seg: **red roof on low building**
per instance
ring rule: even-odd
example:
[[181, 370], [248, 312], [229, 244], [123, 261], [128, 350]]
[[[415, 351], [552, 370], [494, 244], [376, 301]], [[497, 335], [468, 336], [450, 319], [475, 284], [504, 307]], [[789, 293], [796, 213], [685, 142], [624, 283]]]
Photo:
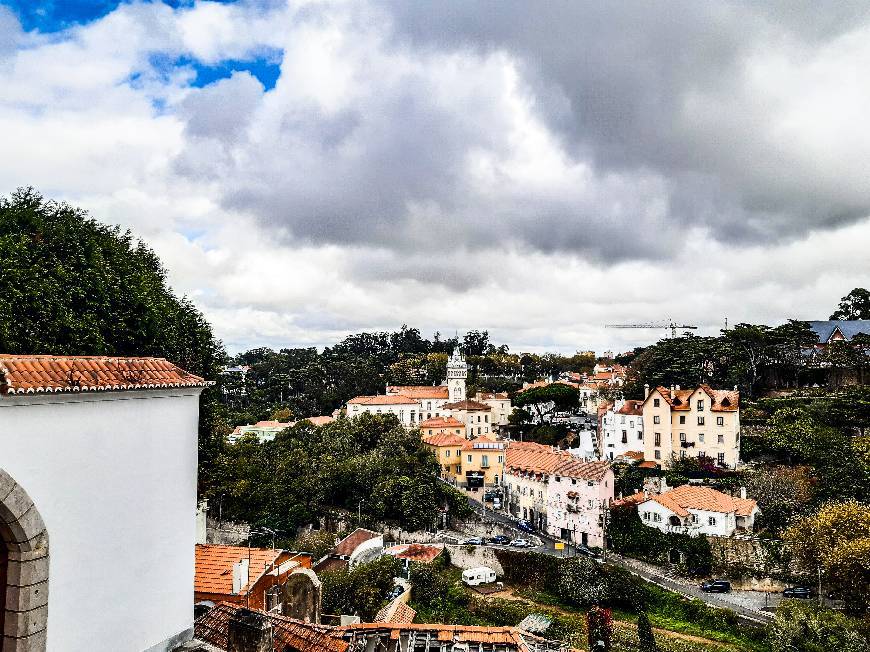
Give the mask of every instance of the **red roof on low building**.
[[624, 404], [615, 412], [619, 414], [629, 415], [642, 416], [643, 412], [643, 401], [639, 400], [626, 400]]
[[384, 553], [398, 558], [427, 563], [432, 561], [440, 555], [443, 551], [443, 545], [439, 546], [415, 543], [392, 546], [384, 550]]
[[20, 355], [1, 354], [0, 359], [0, 394], [46, 393], [151, 389], [179, 387], [204, 387], [212, 383], [187, 372], [163, 358], [139, 357]]
[[[196, 544], [195, 549], [195, 592], [228, 595], [233, 595], [233, 565], [241, 561], [250, 559], [249, 574], [250, 583], [253, 584], [267, 569], [271, 569], [283, 552], [279, 549], [250, 548], [250, 558], [248, 547], [211, 544]], [[245, 592], [247, 585], [241, 588], [241, 593]]]
[[445, 399], [449, 398], [449, 390], [447, 386], [387, 386], [387, 393], [392, 394], [399, 394], [418, 399]]
[[690, 401], [692, 395], [700, 388], [711, 400], [710, 410], [719, 412], [728, 411], [737, 411], [739, 407], [739, 390], [719, 390], [713, 389], [707, 385], [703, 384], [694, 389], [671, 389], [659, 386], [654, 389], [660, 394], [673, 410], [691, 410]]
[[489, 405], [473, 400], [465, 400], [446, 404], [442, 406], [442, 409], [454, 410], [477, 411], [489, 411], [492, 409]]
[[432, 418], [421, 421], [418, 426], [420, 429], [459, 428], [464, 428], [465, 424], [461, 421], [453, 417], [434, 417]]
[[333, 551], [334, 554], [342, 556], [350, 556], [356, 549], [359, 545], [371, 539], [382, 536], [380, 533], [362, 528], [357, 528], [338, 543]]
[[512, 443], [506, 448], [505, 471], [520, 471], [549, 474], [553, 472], [555, 468], [566, 461], [570, 461], [572, 457], [569, 453], [562, 451], [531, 449], [516, 446]]
[[410, 397], [402, 395], [394, 395], [389, 395], [360, 396], [352, 398], [347, 402], [350, 404], [373, 405], [394, 405], [398, 404], [407, 405], [416, 405], [418, 401]]
[[741, 516], [749, 516], [757, 505], [755, 500], [749, 499], [737, 499], [708, 487], [701, 487], [686, 484], [680, 486], [663, 493], [650, 496], [649, 500], [657, 502], [681, 517], [688, 516], [691, 509], [723, 513], [734, 513]]
[[434, 447], [451, 446], [456, 446], [460, 447], [464, 446], [467, 441], [464, 437], [451, 433], [435, 433], [435, 434], [423, 436], [422, 439], [423, 443]]
[[586, 461], [572, 457], [572, 459], [563, 461], [554, 468], [554, 474], [566, 477], [596, 481], [602, 480], [610, 469], [610, 464], [605, 461]]

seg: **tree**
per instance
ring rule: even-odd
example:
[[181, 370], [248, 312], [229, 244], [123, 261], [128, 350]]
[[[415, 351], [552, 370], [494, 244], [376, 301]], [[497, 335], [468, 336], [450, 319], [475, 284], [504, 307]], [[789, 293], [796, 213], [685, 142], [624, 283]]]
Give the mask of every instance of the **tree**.
[[370, 563], [362, 564], [351, 570], [328, 571], [321, 574], [322, 588], [322, 608], [324, 612], [335, 614], [359, 615], [363, 622], [371, 622], [377, 613], [386, 603], [386, 596], [394, 584], [393, 578], [402, 572], [402, 562], [396, 557], [385, 555]]
[[768, 529], [774, 532], [781, 532], [793, 517], [805, 513], [813, 497], [813, 481], [810, 467], [802, 466], [768, 465], [744, 473], [743, 478], [748, 494], [756, 500], [761, 511], [760, 522]]
[[612, 632], [613, 628], [611, 610], [598, 607], [594, 607], [587, 614], [587, 622], [588, 644], [590, 652], [609, 652], [611, 648]]
[[844, 598], [848, 612], [863, 614], [870, 602], [870, 506], [850, 500], [842, 502], [833, 502], [822, 506], [817, 513], [797, 520], [785, 532], [784, 539], [789, 546], [796, 561], [807, 575], [811, 578], [821, 572], [825, 584]]
[[772, 652], [820, 652], [824, 651], [851, 652], [866, 652], [870, 647], [870, 637], [858, 630], [860, 624], [833, 610], [821, 609], [812, 604], [802, 604], [795, 601], [784, 601], [777, 610], [773, 623], [769, 626], [767, 639]]
[[645, 611], [641, 611], [638, 616], [637, 629], [638, 627], [639, 652], [657, 652], [657, 646], [653, 634], [651, 624]]
[[577, 606], [588, 606], [602, 603], [608, 598], [608, 586], [599, 564], [590, 559], [576, 557], [565, 561], [560, 566], [560, 571], [557, 588], [558, 595], [564, 601]]
[[513, 406], [521, 408], [531, 407], [537, 412], [539, 420], [543, 420], [544, 414], [550, 410], [562, 411], [576, 409], [579, 405], [579, 392], [575, 387], [562, 383], [553, 383], [540, 387], [535, 387], [518, 393], [513, 400]]
[[851, 292], [841, 299], [838, 308], [830, 317], [831, 320], [855, 320], [870, 319], [870, 291], [863, 288], [855, 288]]

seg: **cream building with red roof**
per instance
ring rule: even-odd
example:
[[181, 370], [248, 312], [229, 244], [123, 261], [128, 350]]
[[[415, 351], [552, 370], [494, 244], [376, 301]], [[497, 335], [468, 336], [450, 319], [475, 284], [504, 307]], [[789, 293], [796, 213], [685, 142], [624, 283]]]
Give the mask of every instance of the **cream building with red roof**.
[[[730, 536], [737, 531], [751, 531], [754, 526], [755, 517], [759, 512], [756, 501], [745, 497], [745, 490], [741, 490], [741, 498], [735, 498], [708, 487], [693, 486], [686, 484], [660, 494], [644, 496], [638, 504], [638, 512], [642, 522], [649, 527], [654, 527], [664, 532], [697, 535]], [[640, 497], [632, 495], [628, 502], [637, 502]]]
[[682, 389], [678, 386], [671, 388], [659, 387], [647, 392], [643, 405], [644, 443], [644, 460], [667, 468], [673, 458], [696, 457], [707, 457], [713, 459], [720, 467], [735, 468], [740, 460], [740, 433], [739, 392], [735, 390], [715, 390], [705, 384], [693, 389]]

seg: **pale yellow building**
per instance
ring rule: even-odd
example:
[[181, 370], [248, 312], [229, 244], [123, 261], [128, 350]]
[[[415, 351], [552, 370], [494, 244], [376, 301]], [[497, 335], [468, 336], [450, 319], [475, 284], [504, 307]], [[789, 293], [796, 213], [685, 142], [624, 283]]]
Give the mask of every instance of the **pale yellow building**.
[[440, 434], [450, 434], [457, 435], [465, 439], [466, 424], [452, 417], [434, 417], [420, 422], [419, 427], [422, 436], [426, 436]]
[[721, 467], [735, 468], [740, 458], [740, 437], [739, 392], [735, 390], [715, 390], [705, 384], [693, 389], [682, 389], [678, 386], [670, 388], [658, 387], [651, 391], [647, 389], [643, 407], [644, 441], [644, 460], [668, 467], [673, 459], [689, 457], [709, 457]]
[[480, 437], [470, 440], [453, 433], [437, 433], [430, 435], [424, 435], [422, 439], [425, 446], [434, 452], [441, 470], [441, 477], [457, 485], [468, 487], [501, 486], [504, 466], [505, 443], [492, 438]]
[[508, 418], [512, 411], [512, 406], [511, 401], [507, 393], [497, 392], [498, 393], [478, 392], [475, 397], [476, 401], [483, 404], [489, 405], [491, 409], [491, 419], [493, 427], [508, 426]]
[[463, 400], [458, 402], [448, 403], [442, 406], [442, 411], [448, 414], [458, 420], [466, 424], [466, 436], [470, 439], [474, 437], [489, 435], [492, 431], [492, 410], [489, 405], [472, 400]]

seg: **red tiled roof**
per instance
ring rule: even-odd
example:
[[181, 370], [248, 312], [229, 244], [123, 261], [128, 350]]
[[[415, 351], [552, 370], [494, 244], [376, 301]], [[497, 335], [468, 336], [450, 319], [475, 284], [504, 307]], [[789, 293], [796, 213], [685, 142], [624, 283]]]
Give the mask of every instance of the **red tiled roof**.
[[[408, 624], [378, 623], [362, 623], [337, 627], [337, 631], [343, 634], [344, 639], [353, 642], [362, 639], [373, 631], [381, 631], [391, 640], [396, 640], [402, 632], [418, 632], [417, 640], [420, 640], [420, 634], [432, 634], [432, 640], [445, 644], [466, 643], [472, 646], [483, 645], [489, 650], [494, 646], [505, 646], [509, 650], [515, 649], [524, 652], [533, 649], [549, 649], [544, 644], [546, 640], [523, 631], [515, 627], [412, 623]], [[542, 643], [540, 648], [536, 643]]]
[[651, 461], [644, 461], [638, 464], [638, 468], [658, 468], [659, 466], [660, 465], [655, 462]]
[[453, 417], [436, 417], [428, 419], [419, 422], [418, 427], [421, 429], [456, 428], [464, 428], [465, 424], [461, 421]]
[[[195, 592], [228, 595], [233, 595], [233, 567], [235, 563], [249, 558], [249, 551], [248, 547], [210, 544], [197, 544], [195, 548]], [[283, 552], [283, 550], [256, 548], [250, 548], [249, 579], [252, 585], [263, 574], [264, 570], [272, 566]], [[243, 594], [247, 587], [243, 585], [241, 591]]]
[[673, 410], [690, 410], [690, 398], [699, 388], [711, 398], [711, 411], [737, 411], [739, 407], [739, 391], [733, 390], [715, 390], [706, 385], [701, 385], [695, 389], [676, 389], [672, 392], [667, 388], [660, 386], [655, 388]]
[[374, 405], [392, 405], [396, 404], [411, 405], [416, 405], [418, 401], [410, 397], [402, 395], [394, 395], [359, 396], [353, 398], [348, 401], [349, 404]]
[[585, 461], [574, 458], [564, 461], [556, 466], [553, 473], [565, 477], [597, 481], [602, 480], [610, 469], [609, 463], [605, 461]]
[[399, 394], [418, 399], [423, 399], [427, 398], [434, 399], [445, 399], [449, 398], [449, 388], [446, 386], [388, 386], [386, 391], [390, 394]]
[[347, 652], [349, 644], [341, 639], [334, 628], [306, 623], [273, 613], [249, 610], [237, 605], [222, 602], [195, 621], [195, 638], [226, 651], [229, 645], [229, 625], [231, 620], [235, 618], [242, 620], [249, 618], [268, 620], [272, 626], [272, 646], [268, 648], [276, 652], [283, 652], [287, 650], [296, 650], [302, 652]]
[[416, 611], [397, 598], [383, 607], [374, 618], [374, 623], [407, 624], [412, 623], [416, 615]]
[[624, 404], [616, 413], [627, 415], [643, 415], [643, 401], [639, 400], [626, 400]]
[[620, 456], [632, 459], [638, 462], [643, 461], [644, 457], [643, 452], [637, 451], [626, 451]]
[[536, 442], [514, 441], [510, 441], [508, 445], [511, 448], [517, 450], [531, 450], [548, 452], [552, 452], [552, 446], [540, 444]]
[[360, 544], [371, 539], [381, 536], [380, 533], [362, 528], [357, 528], [338, 543], [334, 549], [333, 553], [337, 555], [346, 556], [350, 556]]
[[517, 447], [512, 443], [507, 447], [505, 466], [506, 470], [526, 471], [536, 473], [552, 473], [556, 467], [565, 462], [571, 460], [570, 454], [562, 451], [554, 452], [550, 450], [540, 450]]
[[390, 555], [403, 559], [420, 562], [431, 562], [441, 554], [443, 550], [442, 546], [413, 543], [411, 544], [404, 544], [393, 546], [385, 549], [384, 553]]
[[499, 392], [494, 393], [484, 392], [478, 392], [477, 398], [482, 401], [485, 400], [507, 400], [509, 397], [507, 393]]
[[185, 371], [163, 358], [138, 357], [22, 355], [1, 354], [0, 359], [0, 394], [11, 394], [124, 390], [181, 387], [204, 387], [213, 384]]
[[636, 493], [622, 498], [613, 502], [613, 506], [617, 507], [625, 505], [634, 505], [643, 502], [648, 498], [643, 491]]
[[466, 400], [457, 402], [444, 404], [441, 409], [474, 411], [490, 411], [492, 406], [472, 400]]
[[464, 437], [451, 433], [438, 433], [425, 436], [422, 439], [423, 443], [434, 447], [451, 446], [464, 446], [467, 441]]
[[682, 517], [689, 515], [689, 509], [701, 510], [722, 513], [735, 513], [742, 516], [748, 516], [756, 506], [756, 501], [751, 499], [737, 499], [708, 487], [701, 487], [689, 485], [682, 485], [663, 493], [650, 496], [650, 500], [657, 502]]
[[300, 420], [309, 422], [315, 426], [321, 426], [326, 425], [335, 421], [334, 417], [330, 416], [315, 416]]

